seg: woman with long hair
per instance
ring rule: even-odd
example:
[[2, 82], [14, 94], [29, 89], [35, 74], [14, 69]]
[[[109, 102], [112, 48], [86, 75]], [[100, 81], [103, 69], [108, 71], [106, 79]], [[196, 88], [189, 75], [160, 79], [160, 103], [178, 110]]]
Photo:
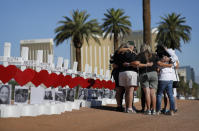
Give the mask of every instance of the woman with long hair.
[[10, 89], [9, 85], [3, 85], [1, 86], [0, 87], [0, 104], [9, 104], [10, 102]]
[[149, 45], [143, 44], [142, 46], [137, 60], [140, 61], [139, 68], [140, 77], [140, 81], [141, 87], [144, 91], [145, 98], [147, 109], [145, 112], [147, 115], [155, 115], [156, 113], [155, 109], [156, 107], [156, 91], [158, 84], [157, 64], [157, 59], [156, 55], [151, 52], [151, 49]]

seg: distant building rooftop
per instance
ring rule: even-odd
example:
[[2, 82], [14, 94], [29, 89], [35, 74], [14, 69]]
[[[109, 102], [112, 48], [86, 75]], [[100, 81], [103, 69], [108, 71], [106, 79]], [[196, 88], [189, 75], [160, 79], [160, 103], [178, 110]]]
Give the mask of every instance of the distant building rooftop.
[[20, 44], [33, 44], [36, 43], [34, 44], [39, 43], [52, 43], [53, 46], [53, 39], [49, 38], [50, 39], [39, 39], [25, 40], [20, 40]]

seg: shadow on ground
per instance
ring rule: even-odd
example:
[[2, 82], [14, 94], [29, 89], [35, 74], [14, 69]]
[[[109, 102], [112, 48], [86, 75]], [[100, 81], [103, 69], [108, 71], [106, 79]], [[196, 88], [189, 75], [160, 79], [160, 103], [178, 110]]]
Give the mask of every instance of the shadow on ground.
[[92, 108], [102, 110], [113, 111], [117, 111], [116, 107], [110, 106], [100, 106], [96, 107], [92, 107]]
[[[97, 107], [93, 107], [91, 108], [102, 110], [112, 111], [119, 112], [124, 112], [125, 109], [123, 107], [123, 110], [121, 111], [118, 110], [117, 107], [109, 106], [101, 106]], [[143, 111], [138, 109], [134, 106], [133, 105], [133, 110], [137, 111], [135, 112], [138, 113], [143, 113]]]

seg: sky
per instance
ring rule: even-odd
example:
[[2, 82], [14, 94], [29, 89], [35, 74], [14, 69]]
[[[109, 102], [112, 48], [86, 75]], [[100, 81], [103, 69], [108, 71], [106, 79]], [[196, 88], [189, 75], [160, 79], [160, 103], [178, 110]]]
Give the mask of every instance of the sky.
[[[11, 56], [20, 56], [20, 40], [34, 39], [53, 38], [55, 37], [54, 29], [59, 26], [58, 21], [63, 20], [63, 16], [67, 16], [71, 17], [72, 11], [77, 9], [82, 10], [86, 10], [90, 15], [89, 19], [97, 19], [100, 24], [102, 24], [102, 20], [107, 9], [112, 8], [120, 8], [124, 10], [126, 15], [130, 16], [130, 20], [132, 24], [132, 30], [143, 30], [142, 13], [142, 0], [0, 0], [0, 57], [3, 53], [4, 42], [11, 42]], [[181, 15], [186, 18], [186, 24], [192, 27], [191, 36], [190, 42], [186, 44], [182, 43], [181, 50], [182, 48], [182, 52], [176, 51], [180, 61], [180, 66], [186, 66], [188, 65], [194, 68], [196, 75], [199, 76], [199, 61], [198, 57], [199, 53], [199, 18], [197, 13], [199, 12], [199, 7], [198, 9], [199, 1], [197, 0], [151, 0], [151, 27], [157, 27], [160, 20], [160, 16], [164, 16], [170, 13], [174, 12]], [[70, 60], [70, 41], [65, 41], [59, 46], [54, 48], [55, 58], [60, 56]]]

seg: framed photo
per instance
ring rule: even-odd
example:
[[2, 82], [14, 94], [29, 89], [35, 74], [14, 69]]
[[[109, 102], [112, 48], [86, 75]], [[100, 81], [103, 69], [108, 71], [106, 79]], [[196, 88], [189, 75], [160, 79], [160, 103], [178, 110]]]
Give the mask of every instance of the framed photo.
[[87, 100], [88, 90], [86, 89], [80, 88], [78, 94], [78, 99], [83, 100]]
[[92, 99], [98, 99], [98, 93], [97, 89], [92, 89]]
[[116, 90], [110, 90], [110, 93], [109, 98], [111, 99], [115, 99], [116, 92], [114, 91]]
[[11, 98], [11, 86], [10, 85], [6, 85], [2, 84], [1, 86], [0, 84], [0, 104], [10, 104]]
[[22, 86], [15, 86], [14, 99], [14, 103], [17, 104], [28, 104], [28, 99], [29, 95], [28, 91], [28, 87], [24, 86], [20, 87]]
[[53, 101], [55, 97], [55, 94], [54, 89], [48, 88], [46, 88], [44, 92], [44, 101]]
[[108, 89], [104, 89], [103, 98], [110, 98], [110, 90]]
[[67, 93], [66, 100], [69, 101], [74, 101], [75, 95], [75, 89], [74, 88], [70, 89], [72, 88], [67, 88]]
[[65, 102], [66, 100], [66, 89], [61, 87], [58, 87], [58, 90], [55, 91], [55, 101]]
[[103, 89], [98, 89], [97, 91], [97, 95], [98, 99], [102, 99], [103, 97], [103, 93], [104, 93]]
[[94, 89], [88, 89], [88, 95], [87, 100], [96, 99], [98, 99], [98, 90]]

